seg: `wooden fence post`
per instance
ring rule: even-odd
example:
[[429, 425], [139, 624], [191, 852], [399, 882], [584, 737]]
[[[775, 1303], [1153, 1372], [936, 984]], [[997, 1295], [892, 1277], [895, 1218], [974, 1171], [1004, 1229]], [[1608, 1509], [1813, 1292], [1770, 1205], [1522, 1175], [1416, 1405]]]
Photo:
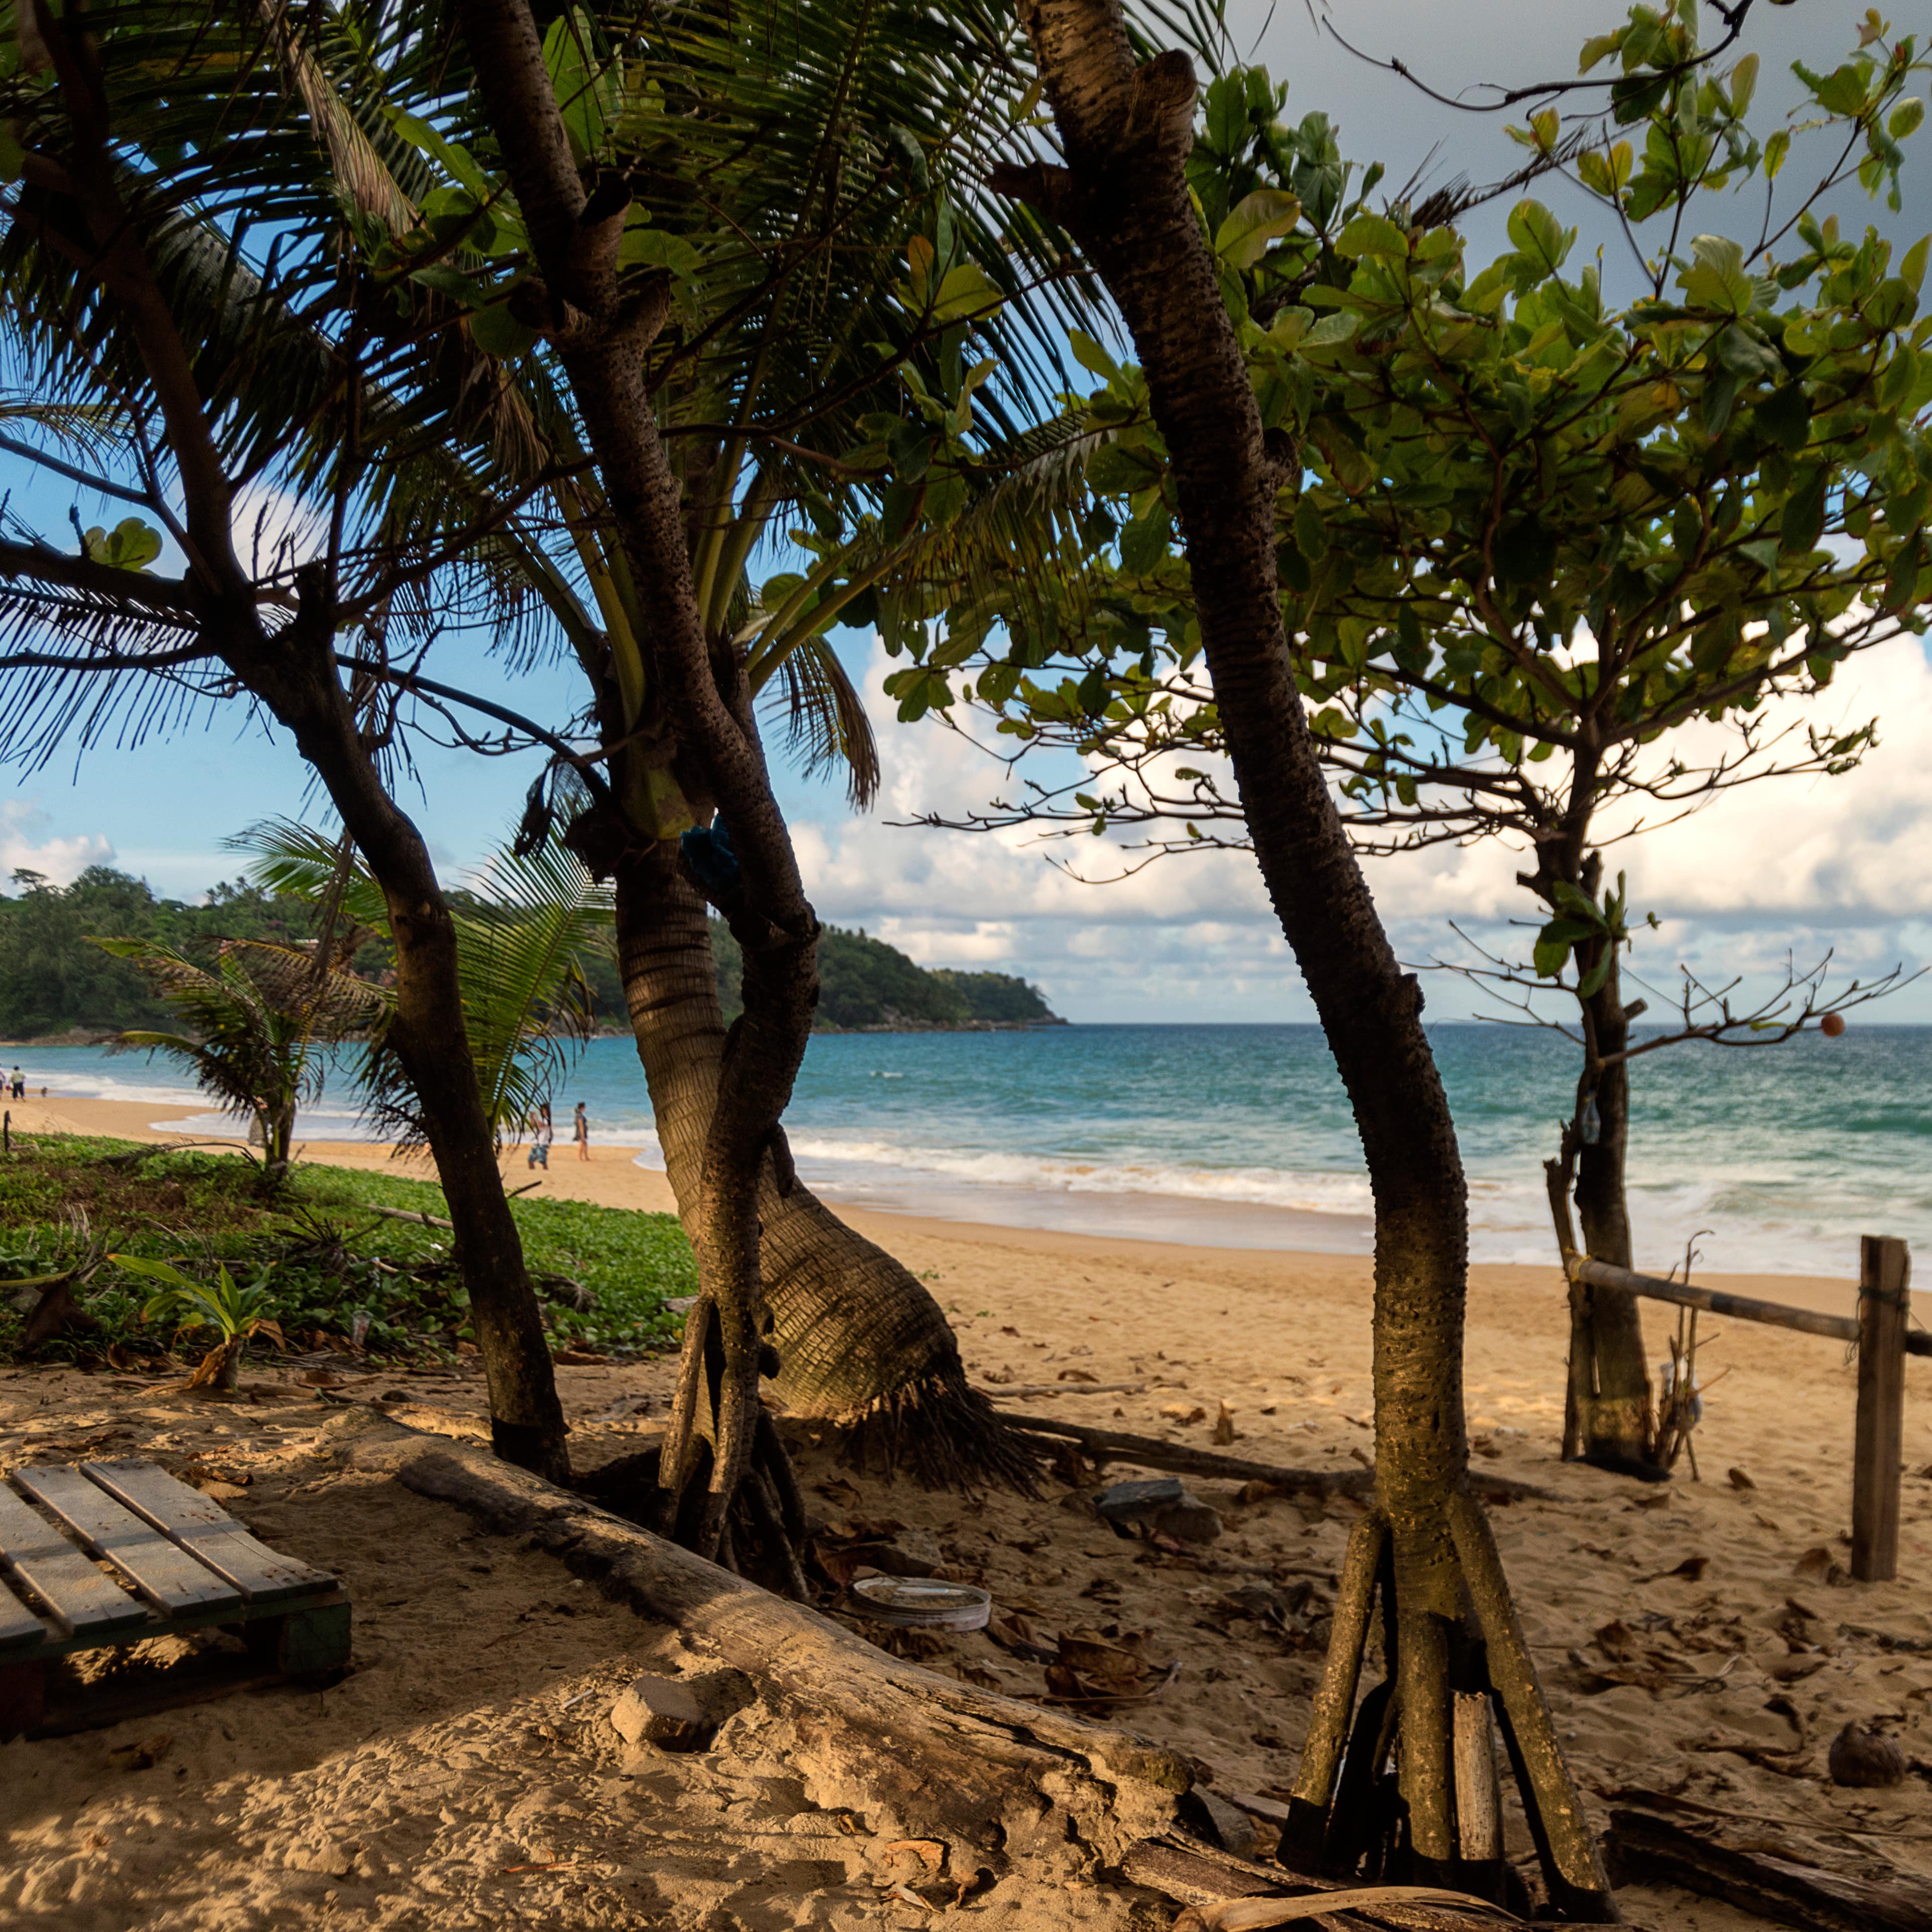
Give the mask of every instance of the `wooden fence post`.
[[1858, 1341], [1851, 1574], [1858, 1581], [1891, 1581], [1896, 1575], [1903, 1454], [1903, 1408], [1905, 1342], [1909, 1324], [1909, 1251], [1903, 1240], [1870, 1235], [1862, 1238], [1858, 1310]]

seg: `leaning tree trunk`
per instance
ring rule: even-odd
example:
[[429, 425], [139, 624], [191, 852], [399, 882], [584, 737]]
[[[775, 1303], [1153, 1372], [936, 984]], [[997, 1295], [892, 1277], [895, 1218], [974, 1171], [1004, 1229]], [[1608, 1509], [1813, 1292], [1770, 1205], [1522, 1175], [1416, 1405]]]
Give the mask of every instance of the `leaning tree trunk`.
[[[794, 1178], [788, 1192], [769, 1156], [759, 1178], [763, 1269], [770, 1337], [778, 1359], [775, 1390], [790, 1408], [856, 1426], [862, 1456], [877, 1430], [890, 1465], [903, 1451], [917, 1474], [932, 1481], [986, 1475], [1025, 1486], [1036, 1460], [966, 1379], [956, 1338], [935, 1299], [900, 1262], [846, 1226]], [[704, 1154], [728, 1038], [718, 999], [706, 908], [668, 846], [630, 851], [616, 865], [616, 930], [620, 973], [670, 1183], [686, 1229], [696, 1240]]]
[[704, 1555], [734, 1557], [733, 1520], [756, 1520], [768, 1545], [786, 1546], [797, 1524], [781, 1520], [776, 1436], [759, 1405], [764, 1304], [759, 1218], [763, 1182], [813, 1022], [818, 995], [816, 922], [752, 719], [741, 652], [729, 637], [707, 637], [692, 580], [679, 481], [666, 458], [644, 358], [669, 314], [669, 278], [623, 274], [619, 256], [631, 190], [621, 176], [605, 174], [591, 190], [574, 158], [537, 28], [526, 0], [462, 0], [457, 11], [474, 73], [530, 235], [536, 271], [518, 289], [520, 307], [550, 337], [576, 404], [640, 603], [648, 679], [672, 746], [729, 835], [733, 878], [721, 900], [745, 953], [745, 1010], [729, 1040], [706, 1130], [697, 1213], [700, 1294], [688, 1319], [680, 1378], [660, 1463], [658, 1519]]
[[278, 664], [256, 668], [259, 688], [320, 776], [386, 898], [395, 958], [395, 1006], [385, 1036], [415, 1092], [454, 1232], [454, 1256], [467, 1294], [489, 1394], [493, 1440], [499, 1455], [556, 1480], [568, 1476], [566, 1429], [542, 1320], [498, 1165], [496, 1139], [481, 1094], [464, 1012], [454, 922], [419, 831], [383, 788], [360, 738], [324, 632], [304, 680], [287, 630], [277, 642]]
[[[1595, 993], [1579, 998], [1585, 1051], [1572, 1119], [1564, 1131], [1559, 1161], [1548, 1164], [1559, 1248], [1567, 1250], [1575, 1238], [1564, 1196], [1574, 1199], [1582, 1253], [1624, 1268], [1633, 1266], [1626, 1172], [1630, 1084], [1624, 1055], [1631, 1015], [1622, 1004], [1616, 941], [1604, 937], [1575, 947], [1576, 970], [1586, 976], [1610, 948], [1607, 974]], [[1610, 1468], [1640, 1474], [1652, 1468], [1656, 1452], [1652, 1389], [1638, 1304], [1629, 1293], [1570, 1282], [1570, 1358], [1564, 1442], [1565, 1457], [1581, 1456]], [[1594, 899], [1601, 883], [1601, 854], [1580, 852], [1595, 785], [1594, 761], [1579, 758], [1568, 840], [1542, 847], [1538, 873], [1522, 878], [1553, 907], [1556, 878], [1574, 865], [1568, 882]]]
[[[271, 635], [260, 621], [254, 586], [233, 549], [234, 490], [212, 428], [194, 362], [118, 187], [106, 105], [84, 46], [41, 9], [42, 32], [74, 130], [56, 192], [70, 196], [94, 244], [88, 266], [121, 310], [150, 383], [182, 487], [192, 589], [205, 635], [241, 684], [292, 733], [381, 885], [388, 902], [397, 957], [397, 1003], [389, 1039], [418, 1096], [456, 1234], [456, 1248], [489, 1381], [494, 1430], [500, 1454], [549, 1475], [567, 1472], [564, 1426], [540, 1316], [505, 1196], [464, 1029], [452, 920], [420, 832], [386, 793], [334, 662], [334, 596], [326, 566], [314, 564], [298, 572], [295, 615]], [[50, 223], [41, 230], [50, 246], [59, 245]]]
[[[1630, 1086], [1624, 1053], [1630, 1024], [1622, 1001], [1618, 964], [1613, 960], [1602, 988], [1586, 1002], [1586, 1060], [1578, 1084], [1577, 1120], [1593, 1119], [1594, 1133], [1576, 1132], [1574, 1198], [1584, 1252], [1622, 1268], [1634, 1265], [1626, 1187]], [[1584, 1454], [1615, 1464], [1648, 1467], [1654, 1456], [1652, 1390], [1638, 1304], [1628, 1292], [1591, 1286], [1582, 1290], [1582, 1343], [1589, 1390], [1578, 1416]]]
[[[1274, 568], [1276, 494], [1296, 472], [1292, 453], [1273, 461], [1185, 175], [1196, 90], [1191, 62], [1177, 52], [1136, 64], [1116, 0], [1023, 0], [1022, 10], [1068, 164], [1003, 170], [996, 178], [1073, 232], [1120, 304], [1148, 382], [1153, 416], [1167, 444], [1205, 656], [1257, 860], [1352, 1099], [1376, 1202], [1375, 1348], [1378, 1506], [1356, 1534], [1286, 1846], [1303, 1859], [1369, 1864], [1418, 1880], [1500, 1888], [1503, 1874], [1466, 1834], [1476, 1807], [1474, 1756], [1460, 1818], [1454, 1745], [1456, 1690], [1495, 1694], [1556, 1904], [1580, 1916], [1613, 1918], [1616, 1910], [1479, 1508], [1469, 1496], [1460, 1370], [1466, 1265], [1466, 1198], [1452, 1120], [1422, 1024], [1420, 986], [1395, 960], [1327, 784], [1301, 709]], [[1382, 1604], [1388, 1678], [1354, 1710], [1357, 1682], [1376, 1596]], [[1371, 1844], [1352, 1838], [1358, 1820], [1382, 1807]]]

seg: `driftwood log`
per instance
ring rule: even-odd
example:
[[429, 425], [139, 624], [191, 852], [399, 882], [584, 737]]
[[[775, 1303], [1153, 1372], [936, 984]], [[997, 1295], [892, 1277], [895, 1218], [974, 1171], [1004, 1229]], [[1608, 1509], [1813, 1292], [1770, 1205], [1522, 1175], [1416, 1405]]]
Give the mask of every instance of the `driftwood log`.
[[1712, 1830], [1698, 1830], [1646, 1810], [1626, 1808], [1612, 1810], [1609, 1849], [1614, 1862], [1629, 1879], [1672, 1885], [1717, 1899], [1798, 1932], [1932, 1932], [1932, 1906], [1921, 1892], [1846, 1876], [1757, 1850], [1746, 1850], [1726, 1844]]
[[[1128, 1881], [1198, 1911], [1232, 1900], [1359, 1892], [1358, 1881], [1312, 1878], [1249, 1861], [1172, 1834], [1132, 1846], [1122, 1863], [1122, 1874]], [[1376, 1932], [1497, 1932], [1503, 1926], [1531, 1932], [1558, 1922], [1521, 1920], [1472, 1899], [1466, 1906], [1391, 1901], [1372, 1906], [1332, 1911], [1298, 1922], [1317, 1928], [1376, 1928]]]
[[[1345, 1471], [1297, 1469], [1226, 1456], [1179, 1444], [1066, 1422], [1056, 1418], [1024, 1416], [1002, 1411], [1003, 1418], [1011, 1426], [1032, 1434], [1072, 1441], [1094, 1462], [1119, 1461], [1184, 1474], [1239, 1482], [1261, 1482], [1286, 1493], [1371, 1496], [1375, 1490], [1375, 1473], [1370, 1467]], [[1487, 1502], [1553, 1499], [1552, 1492], [1534, 1485], [1472, 1469], [1468, 1478], [1472, 1491]]]
[[388, 1474], [413, 1492], [450, 1502], [500, 1534], [518, 1536], [652, 1622], [674, 1628], [693, 1656], [743, 1672], [766, 1710], [790, 1726], [793, 1763], [817, 1803], [863, 1809], [874, 1827], [896, 1838], [940, 1838], [955, 1846], [955, 1866], [1000, 1868], [1036, 1847], [1084, 1845], [1105, 1865], [1116, 1865], [1132, 1843], [1168, 1828], [1190, 1774], [1182, 1760], [1125, 1733], [1012, 1700], [894, 1658], [808, 1608], [777, 1597], [575, 1495], [496, 1458], [484, 1444], [418, 1432], [363, 1412], [334, 1420], [354, 1467]]
[[[1178, 1806], [1192, 1777], [1184, 1759], [1132, 1734], [1002, 1696], [894, 1658], [805, 1606], [775, 1596], [578, 1496], [496, 1457], [485, 1444], [408, 1429], [371, 1408], [332, 1418], [324, 1432], [355, 1468], [388, 1476], [416, 1493], [451, 1503], [494, 1532], [548, 1553], [650, 1622], [671, 1628], [691, 1660], [738, 1675], [764, 1717], [783, 1727], [786, 1768], [815, 1804], [861, 1811], [870, 1830], [897, 1839], [944, 1841], [952, 1870], [1038, 1876], [1050, 1884], [1072, 1875], [1197, 1906], [1233, 1898], [1354, 1889], [1245, 1861], [1190, 1839], [1178, 1824]], [[1495, 1932], [1496, 1916], [1419, 1904], [1392, 1904], [1304, 1921], [1341, 1932]]]

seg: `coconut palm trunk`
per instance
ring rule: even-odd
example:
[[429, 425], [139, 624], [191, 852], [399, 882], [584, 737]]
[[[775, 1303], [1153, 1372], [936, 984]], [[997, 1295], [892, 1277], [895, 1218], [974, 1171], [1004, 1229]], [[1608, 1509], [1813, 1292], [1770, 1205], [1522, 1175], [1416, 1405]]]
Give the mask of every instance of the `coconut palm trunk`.
[[58, 158], [29, 157], [26, 178], [44, 200], [31, 219], [40, 246], [82, 268], [114, 305], [148, 385], [152, 412], [178, 476], [190, 572], [178, 588], [208, 648], [295, 739], [388, 899], [398, 976], [389, 1042], [417, 1091], [456, 1235], [455, 1246], [488, 1378], [494, 1436], [500, 1454], [548, 1476], [568, 1474], [564, 1425], [541, 1318], [506, 1198], [466, 1035], [452, 920], [421, 832], [387, 790], [335, 662], [336, 584], [326, 564], [310, 564], [296, 574], [292, 614], [276, 628], [263, 622], [256, 588], [235, 548], [236, 486], [197, 364], [149, 254], [146, 231], [122, 196], [119, 160], [111, 140], [112, 109], [94, 48], [70, 20], [55, 21], [40, 10], [45, 50], [68, 118]]
[[[927, 1480], [990, 1476], [1025, 1485], [1034, 1461], [983, 1396], [968, 1387], [955, 1336], [934, 1298], [902, 1262], [845, 1225], [807, 1189], [768, 1157], [758, 1180], [763, 1274], [771, 1334], [779, 1364], [774, 1390], [790, 1408], [856, 1425], [861, 1455], [878, 1436], [889, 1464], [902, 1456]], [[667, 846], [658, 845], [627, 855], [616, 872], [616, 931], [620, 973], [669, 1178], [685, 1227], [697, 1242], [703, 1162], [728, 1036], [717, 994], [706, 908]]]
[[[1327, 1666], [1300, 1768], [1283, 1857], [1501, 1893], [1508, 1874], [1462, 1854], [1455, 1754], [1455, 1694], [1481, 1696], [1484, 1755], [1493, 1707], [1502, 1720], [1554, 1905], [1574, 1916], [1614, 1919], [1616, 1910], [1481, 1511], [1469, 1493], [1461, 1366], [1466, 1276], [1466, 1192], [1452, 1120], [1421, 1020], [1420, 988], [1397, 964], [1329, 789], [1304, 716], [1276, 577], [1276, 497], [1294, 472], [1292, 451], [1270, 452], [1186, 178], [1197, 86], [1184, 53], [1136, 61], [1117, 0], [1022, 0], [1021, 10], [1066, 162], [999, 170], [994, 178], [1070, 229], [1119, 304], [1148, 381], [1153, 416], [1167, 444], [1207, 662], [1258, 865], [1350, 1096], [1376, 1198], [1376, 1242], [1373, 1319], [1377, 1505], [1352, 1538]], [[1355, 1708], [1372, 1604], [1381, 1598], [1387, 1676]]]

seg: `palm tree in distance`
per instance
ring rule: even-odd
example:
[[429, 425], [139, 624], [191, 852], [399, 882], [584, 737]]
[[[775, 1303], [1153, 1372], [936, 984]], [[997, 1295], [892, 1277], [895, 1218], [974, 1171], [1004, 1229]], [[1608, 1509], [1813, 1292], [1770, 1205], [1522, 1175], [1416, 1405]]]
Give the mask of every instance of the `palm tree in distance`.
[[251, 1139], [260, 1141], [264, 1187], [279, 1188], [289, 1168], [298, 1107], [320, 1094], [324, 1069], [318, 1048], [379, 1034], [392, 1004], [380, 989], [306, 950], [250, 940], [224, 941], [212, 968], [204, 968], [164, 944], [149, 939], [106, 938], [93, 943], [136, 966], [178, 1017], [182, 1030], [132, 1029], [117, 1036], [113, 1050], [163, 1052], [186, 1067], [224, 1113], [251, 1121]]

